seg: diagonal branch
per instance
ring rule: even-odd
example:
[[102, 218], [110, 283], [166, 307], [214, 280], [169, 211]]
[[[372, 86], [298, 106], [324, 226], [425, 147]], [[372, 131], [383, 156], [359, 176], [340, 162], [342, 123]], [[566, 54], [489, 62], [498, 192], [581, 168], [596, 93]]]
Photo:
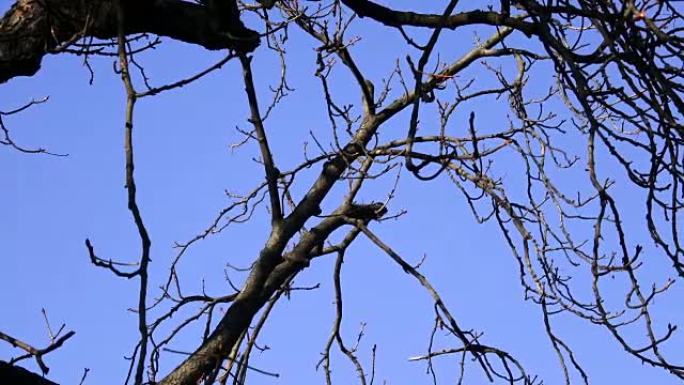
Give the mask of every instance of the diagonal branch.
[[278, 241], [284, 230], [278, 226], [257, 259], [245, 284], [213, 332], [199, 348], [159, 383], [162, 385], [194, 385], [203, 376], [211, 373], [240, 339], [256, 314], [285, 282], [307, 266], [310, 260], [317, 255], [317, 250], [333, 232], [346, 224], [350, 219], [364, 222], [380, 218], [387, 212], [383, 204], [375, 203], [366, 205], [344, 205], [311, 229], [303, 234], [293, 249], [283, 255], [281, 246]]
[[[480, 344], [476, 336], [472, 332], [461, 329], [437, 291], [426, 277], [402, 258], [398, 253], [385, 243], [361, 221], [356, 220], [350, 222], [363, 232], [366, 237], [384, 252], [408, 274], [414, 277], [426, 290], [432, 298], [435, 304], [435, 309], [439, 311], [446, 319], [445, 327], [456, 337], [460, 340], [464, 347], [459, 350], [462, 352], [469, 352], [477, 360], [490, 381], [493, 381], [493, 375], [507, 379], [511, 384], [526, 377], [524, 369], [520, 363], [509, 354], [501, 350], [488, 346]], [[517, 376], [510, 372], [508, 377], [501, 377], [492, 367], [490, 361], [486, 358], [487, 354], [493, 354], [497, 356], [505, 366], [509, 362], [516, 366], [519, 372]]]
[[241, 54], [240, 59], [243, 69], [243, 76], [245, 85], [245, 89], [248, 99], [251, 115], [250, 121], [255, 129], [260, 149], [262, 161], [265, 171], [271, 205], [272, 223], [274, 226], [282, 220], [282, 209], [280, 203], [280, 196], [278, 188], [278, 180], [280, 173], [275, 164], [272, 153], [269, 146], [263, 121], [259, 109], [258, 102], [253, 80], [251, 65], [251, 58]]
[[27, 355], [23, 356], [20, 358], [13, 360], [15, 362], [22, 358], [35, 357], [35, 358], [43, 374], [49, 373], [49, 369], [43, 360], [43, 356], [61, 347], [64, 343], [66, 341], [76, 334], [74, 331], [70, 331], [53, 341], [49, 346], [41, 349], [36, 348], [29, 344], [8, 335], [0, 331], [0, 339], [1, 339], [9, 343], [13, 346], [21, 349], [27, 352]]

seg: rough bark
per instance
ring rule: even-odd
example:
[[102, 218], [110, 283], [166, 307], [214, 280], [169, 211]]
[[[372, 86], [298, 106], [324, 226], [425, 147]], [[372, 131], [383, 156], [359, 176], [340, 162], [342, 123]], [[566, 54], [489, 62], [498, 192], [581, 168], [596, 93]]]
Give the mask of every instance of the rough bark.
[[[292, 251], [282, 255], [283, 250], [295, 227], [299, 228], [297, 219], [292, 217], [282, 225], [275, 228], [255, 264], [242, 290], [208, 339], [190, 356], [165, 378], [161, 381], [159, 385], [188, 385], [197, 384], [202, 377], [210, 373], [225, 359], [244, 331], [250, 324], [253, 318], [271, 296], [292, 276], [308, 265], [312, 252], [334, 231], [346, 223], [347, 217], [367, 221], [382, 217], [386, 212], [384, 205], [377, 204], [345, 206], [304, 234]], [[328, 167], [336, 167], [330, 163]], [[321, 178], [326, 179], [325, 173]]]
[[[18, 0], [0, 21], [0, 84], [16, 76], [32, 76], [39, 70], [42, 59], [45, 55], [59, 49], [60, 46], [80, 36], [108, 39], [117, 36], [117, 13], [116, 0]], [[244, 27], [238, 19], [234, 20], [229, 29], [220, 31], [211, 26], [210, 13], [207, 7], [198, 4], [177, 0], [121, 0], [125, 14], [125, 34], [150, 33], [201, 46], [211, 50], [232, 49], [248, 52], [254, 50], [259, 44], [258, 33]]]

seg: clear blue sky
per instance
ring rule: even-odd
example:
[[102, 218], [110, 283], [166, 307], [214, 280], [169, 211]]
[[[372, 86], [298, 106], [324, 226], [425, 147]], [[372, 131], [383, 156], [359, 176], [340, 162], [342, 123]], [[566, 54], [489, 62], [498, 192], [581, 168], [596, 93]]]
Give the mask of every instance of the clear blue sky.
[[[48, 342], [40, 308], [46, 308], [54, 329], [63, 323], [77, 334], [63, 348], [47, 357], [51, 379], [62, 384], [77, 384], [85, 366], [91, 370], [86, 384], [121, 384], [129, 364], [124, 360], [137, 340], [136, 315], [125, 310], [136, 305], [137, 282], [120, 279], [90, 264], [83, 241], [90, 237], [102, 257], [131, 261], [138, 257], [138, 241], [126, 204], [123, 170], [123, 88], [110, 59], [94, 58], [95, 82], [89, 86], [89, 75], [78, 56], [48, 56], [35, 77], [14, 79], [0, 88], [0, 110], [12, 109], [33, 98], [49, 96], [50, 100], [6, 121], [18, 143], [70, 154], [63, 158], [22, 154], [0, 146], [0, 300], [5, 309], [0, 317], [0, 330], [40, 347]], [[153, 241], [151, 295], [156, 298], [174, 253], [172, 243], [189, 239], [208, 225], [218, 211], [228, 203], [223, 191], [246, 192], [261, 176], [261, 167], [250, 160], [258, 154], [253, 143], [233, 152], [228, 145], [241, 139], [233, 127], [247, 127], [247, 109], [238, 62], [230, 62], [224, 69], [190, 86], [139, 102], [136, 119], [136, 148], [139, 203]], [[506, 349], [548, 384], [562, 383], [562, 375], [553, 351], [544, 334], [541, 309], [523, 299], [516, 265], [494, 222], [477, 226], [461, 195], [445, 180], [420, 184], [405, 174], [391, 209], [409, 211], [403, 218], [373, 226], [385, 241], [412, 262], [428, 255], [422, 271], [431, 278], [462, 326], [484, 332], [484, 342]], [[371, 347], [377, 343], [376, 380], [399, 385], [429, 382], [424, 363], [408, 363], [407, 358], [425, 353], [433, 319], [430, 297], [373, 245], [361, 238], [348, 254], [344, 269], [345, 308], [344, 335], [352, 342], [362, 322], [366, 324], [358, 355], [369, 368]], [[314, 370], [331, 327], [334, 312], [331, 279], [333, 258], [319, 258], [295, 280], [299, 286], [321, 285], [317, 291], [295, 292], [291, 299], [279, 303], [260, 340], [272, 350], [253, 354], [252, 365], [281, 374], [280, 380], [250, 373], [253, 384], [323, 384], [323, 372]], [[327, 140], [330, 134], [316, 78], [312, 40], [293, 29], [288, 48], [289, 84], [295, 89], [266, 124], [277, 161], [286, 169], [302, 160], [302, 142], [310, 141], [309, 129]], [[203, 280], [208, 293], [216, 296], [231, 292], [223, 277], [226, 262], [247, 268], [263, 244], [268, 230], [268, 214], [262, 206], [252, 222], [235, 227], [196, 246], [182, 263], [186, 293], [199, 292]], [[606, 331], [584, 321], [562, 316], [556, 322], [560, 333], [573, 348], [595, 384], [675, 384], [675, 379], [626, 355]], [[353, 50], [362, 69], [378, 84], [406, 53], [396, 32], [385, 33], [370, 21], [360, 20], [357, 29], [363, 39]], [[153, 82], [158, 85], [195, 72], [221, 58], [221, 54], [166, 41], [160, 48], [142, 59]], [[255, 75], [262, 94], [279, 78], [276, 59], [262, 48], [254, 55]], [[478, 106], [484, 123], [496, 124], [507, 112], [505, 101]], [[440, 383], [454, 383], [457, 358], [440, 358]], [[335, 83], [335, 94], [357, 104], [356, 87], [342, 76]], [[681, 301], [661, 302], [659, 310], [668, 321], [682, 320]], [[355, 371], [345, 360], [333, 361], [338, 383], [355, 381]], [[625, 184], [623, 207], [637, 206], [628, 216], [641, 219], [639, 197]], [[458, 45], [451, 58], [472, 45], [472, 35], [447, 37]], [[192, 351], [198, 340], [184, 335], [172, 347]], [[467, 373], [467, 384], [488, 383], [475, 366]], [[0, 360], [21, 353], [0, 342]], [[386, 125], [385, 130], [405, 131], [406, 117]], [[641, 243], [651, 244], [638, 227], [629, 228]], [[387, 182], [374, 186], [376, 197], [389, 190]], [[10, 1], [2, 0], [0, 10], [8, 9]], [[586, 180], [566, 180], [567, 184], [582, 184]], [[231, 277], [239, 282], [243, 277], [233, 271]], [[521, 171], [510, 169], [510, 179]], [[35, 370], [32, 360], [23, 362]], [[301, 192], [307, 184], [295, 187]]]

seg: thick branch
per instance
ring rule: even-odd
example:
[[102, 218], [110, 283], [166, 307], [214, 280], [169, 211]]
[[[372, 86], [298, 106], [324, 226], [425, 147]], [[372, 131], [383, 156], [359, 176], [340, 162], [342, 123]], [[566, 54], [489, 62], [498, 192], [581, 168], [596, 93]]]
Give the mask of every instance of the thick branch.
[[367, 0], [342, 0], [343, 3], [350, 8], [357, 14], [362, 17], [369, 17], [383, 24], [395, 27], [410, 26], [434, 28], [445, 28], [454, 29], [461, 26], [479, 24], [498, 26], [507, 26], [523, 32], [527, 35], [531, 35], [536, 34], [537, 27], [533, 24], [505, 14], [491, 11], [482, 11], [478, 10], [460, 13], [446, 17], [436, 14], [423, 14], [406, 11], [397, 11], [383, 6]]
[[[307, 266], [310, 259], [316, 256], [318, 246], [322, 245], [331, 233], [347, 223], [350, 219], [367, 222], [382, 217], [386, 212], [384, 205], [377, 203], [366, 205], [344, 205], [311, 229], [303, 234], [294, 249], [281, 257], [282, 249], [277, 241], [279, 230], [274, 231], [254, 266], [246, 283], [211, 335], [192, 355], [161, 381], [159, 385], [194, 385], [203, 376], [215, 370], [234, 345], [251, 322], [254, 316], [283, 284], [288, 279]], [[272, 256], [278, 253], [278, 262], [274, 264]]]
[[[107, 39], [117, 36], [116, 15], [115, 2], [110, 0], [48, 0], [42, 1], [18, 0], [0, 20], [0, 84], [16, 76], [32, 76], [39, 70], [42, 58], [45, 54], [53, 52], [62, 45], [77, 40], [80, 36]], [[128, 35], [138, 33], [150, 33], [201, 46], [211, 50], [226, 49], [233, 49], [245, 52], [253, 51], [259, 44], [258, 33], [244, 27], [238, 19], [233, 20], [229, 29], [220, 32], [212, 25], [207, 7], [190, 2], [178, 0], [124, 0], [123, 4], [126, 17], [125, 33]]]

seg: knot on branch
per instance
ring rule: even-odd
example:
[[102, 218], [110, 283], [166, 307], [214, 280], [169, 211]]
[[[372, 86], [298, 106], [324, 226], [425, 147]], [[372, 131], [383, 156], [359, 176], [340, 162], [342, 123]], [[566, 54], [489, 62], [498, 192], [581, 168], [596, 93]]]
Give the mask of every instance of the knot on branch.
[[356, 141], [352, 141], [345, 146], [342, 151], [342, 155], [344, 156], [347, 161], [351, 161], [360, 155], [364, 152], [364, 146]]

